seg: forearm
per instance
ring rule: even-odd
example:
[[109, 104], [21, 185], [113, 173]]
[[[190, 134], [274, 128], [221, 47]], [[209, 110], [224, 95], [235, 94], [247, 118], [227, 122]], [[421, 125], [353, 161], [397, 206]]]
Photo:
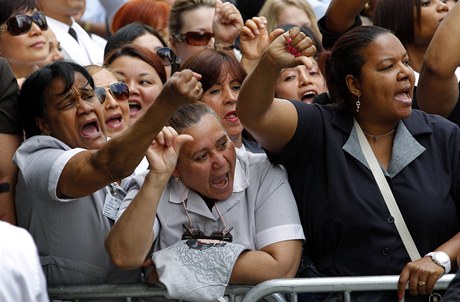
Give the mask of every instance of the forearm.
[[242, 253], [238, 258], [233, 269], [230, 281], [231, 284], [256, 284], [270, 279], [279, 278], [291, 278], [295, 277], [300, 261], [302, 248], [300, 240], [290, 240], [272, 244], [266, 249], [258, 251], [247, 251]]
[[124, 269], [132, 269], [140, 267], [144, 261], [151, 247], [154, 240], [153, 226], [155, 219], [158, 203], [169, 178], [169, 175], [153, 175], [149, 173], [146, 177], [143, 185], [130, 204], [117, 221], [110, 231], [105, 242], [106, 248], [115, 264]]
[[452, 37], [458, 37], [460, 34], [460, 29], [458, 25], [458, 20], [460, 20], [460, 3], [457, 3], [452, 11], [450, 12], [439, 26], [429, 45], [424, 57], [419, 81], [417, 89], [417, 102], [421, 109], [429, 113], [438, 114], [447, 117], [455, 106], [458, 100], [459, 93], [458, 84], [458, 80], [455, 74], [457, 67], [460, 66], [460, 53], [458, 50], [460, 47], [460, 40]]
[[15, 190], [17, 179], [18, 167], [14, 164], [12, 159], [14, 154], [20, 143], [20, 138], [18, 135], [0, 134], [0, 146], [2, 146], [2, 154], [0, 158], [0, 184], [4, 184], [5, 192], [0, 192], [0, 220], [9, 222], [14, 225], [16, 224], [15, 199]]
[[341, 33], [347, 31], [354, 23], [355, 18], [359, 15], [361, 11], [364, 7], [368, 0], [332, 0], [326, 12], [326, 26], [328, 31], [335, 33]]
[[146, 151], [157, 135], [168, 121], [170, 117], [176, 109], [176, 107], [168, 105], [168, 101], [157, 99], [147, 111], [140, 119], [130, 127], [121, 135], [110, 140], [100, 149], [93, 156], [94, 165], [100, 165], [102, 170], [105, 170], [112, 181], [115, 181], [131, 175], [144, 156]]
[[0, 177], [0, 184], [9, 190], [5, 192], [0, 192], [0, 220], [8, 222], [11, 224], [15, 225], [17, 224], [15, 206], [15, 188], [17, 179], [14, 175], [10, 177]]
[[[435, 251], [441, 251], [446, 252], [449, 256], [451, 260], [451, 264], [452, 268], [458, 267], [457, 266], [457, 257], [459, 253], [460, 249], [460, 232], [453, 237], [448, 241], [439, 247], [434, 250]], [[421, 255], [422, 257], [425, 255]]]
[[258, 125], [270, 108], [274, 99], [276, 83], [278, 79], [281, 69], [272, 64], [265, 54], [263, 54], [259, 62], [250, 74], [249, 73], [242, 85], [238, 98], [237, 109], [238, 116], [245, 125]]

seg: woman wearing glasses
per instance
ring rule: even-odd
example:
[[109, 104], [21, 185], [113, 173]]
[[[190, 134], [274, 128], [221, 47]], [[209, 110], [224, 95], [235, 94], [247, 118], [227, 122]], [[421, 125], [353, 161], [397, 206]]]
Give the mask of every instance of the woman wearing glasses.
[[20, 0], [16, 1], [10, 0], [0, 2], [0, 55], [8, 60], [11, 67], [16, 78], [19, 79], [26, 77], [30, 74], [37, 68], [37, 64], [46, 59], [49, 53], [48, 39], [42, 33], [48, 29], [48, 25], [44, 13], [37, 10], [37, 4], [35, 0]]
[[244, 246], [247, 250], [239, 256], [232, 273], [230, 283], [237, 284], [255, 284], [271, 278], [294, 277], [300, 260], [301, 246], [304, 239], [295, 202], [284, 170], [276, 165], [272, 165], [264, 154], [253, 154], [249, 152], [237, 152], [215, 112], [205, 104], [200, 102], [180, 107], [173, 116], [164, 130], [165, 141], [156, 141], [146, 154], [151, 165], [150, 170], [136, 177], [118, 213], [119, 218], [107, 237], [106, 246], [115, 264], [125, 269], [135, 269], [142, 265], [152, 247], [154, 251], [162, 250], [183, 239], [213, 239], [221, 241], [230, 241]]
[[13, 159], [19, 168], [19, 173], [16, 198], [18, 225], [28, 230], [34, 238], [38, 248], [48, 285], [56, 285], [140, 282], [139, 271], [124, 272], [115, 269], [104, 249], [104, 239], [113, 222], [118, 205], [125, 194], [122, 186], [141, 160], [149, 146], [177, 107], [197, 100], [201, 94], [199, 76], [190, 71], [177, 72], [166, 85], [156, 101], [139, 120], [124, 132], [108, 141], [103, 131], [103, 120], [102, 105], [97, 97], [93, 80], [84, 67], [70, 62], [56, 62], [39, 69], [25, 80], [19, 98], [20, 110], [27, 139], [19, 148]]
[[194, 54], [203, 49], [215, 47], [219, 49], [232, 50], [236, 39], [240, 32], [244, 24], [240, 13], [236, 7], [229, 2], [222, 3], [220, 0], [177, 0], [172, 4], [169, 21], [170, 45], [175, 51], [179, 58], [181, 63], [183, 63]]
[[98, 66], [98, 65], [85, 66], [93, 79], [96, 87], [95, 92], [103, 106], [103, 115], [105, 133], [108, 137], [112, 138], [121, 134], [128, 128], [130, 119], [128, 102], [130, 94], [128, 87], [126, 84], [118, 80], [115, 75], [110, 69]]
[[109, 67], [120, 80], [128, 85], [130, 93], [130, 97], [128, 102], [130, 111], [130, 126], [142, 116], [155, 101], [167, 79], [165, 69], [163, 63], [160, 58], [151, 51], [143, 46], [132, 44], [128, 44], [109, 53], [105, 60], [105, 65]]
[[161, 59], [166, 70], [167, 78], [171, 77], [171, 74], [178, 70], [179, 64], [178, 58], [171, 48], [169, 48], [167, 44], [160, 34], [153, 28], [145, 24], [135, 22], [124, 26], [112, 34], [112, 35], [108, 40], [104, 50], [104, 57], [106, 58], [113, 50], [117, 49], [126, 44], [135, 44], [143, 46], [155, 52]]

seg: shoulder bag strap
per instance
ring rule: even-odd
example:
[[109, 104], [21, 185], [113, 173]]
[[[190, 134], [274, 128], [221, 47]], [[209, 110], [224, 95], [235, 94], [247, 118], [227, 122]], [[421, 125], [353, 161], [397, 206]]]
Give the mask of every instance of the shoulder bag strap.
[[361, 128], [355, 118], [354, 122], [355, 128], [357, 132], [360, 145], [363, 153], [369, 165], [389, 211], [393, 218], [397, 229], [406, 249], [412, 261], [414, 261], [421, 258], [417, 248], [407, 227], [390, 188], [381, 168], [365, 136]]

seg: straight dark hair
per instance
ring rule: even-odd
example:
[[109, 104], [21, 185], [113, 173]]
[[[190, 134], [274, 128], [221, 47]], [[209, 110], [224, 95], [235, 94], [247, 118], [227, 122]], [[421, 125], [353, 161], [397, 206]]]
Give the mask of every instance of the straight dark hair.
[[189, 69], [197, 73], [201, 74], [202, 77], [200, 81], [202, 84], [203, 91], [206, 91], [221, 80], [223, 74], [229, 74], [242, 83], [247, 74], [238, 61], [233, 55], [226, 52], [213, 49], [203, 49], [188, 59], [181, 67], [181, 69]]
[[36, 122], [36, 118], [46, 118], [46, 101], [49, 96], [49, 92], [51, 87], [58, 78], [64, 82], [64, 90], [58, 94], [63, 96], [71, 89], [74, 84], [75, 78], [75, 73], [80, 73], [88, 82], [90, 86], [94, 89], [94, 83], [92, 77], [85, 68], [78, 64], [66, 61], [61, 61], [50, 64], [32, 73], [23, 83], [18, 99], [20, 111], [20, 119], [27, 139], [28, 138], [42, 133]]
[[[374, 21], [374, 25], [388, 29], [392, 31], [405, 47], [414, 42], [415, 29], [415, 25], [421, 22], [420, 16], [421, 12], [421, 0], [385, 0], [383, 1], [378, 1], [375, 13]], [[416, 10], [415, 19], [414, 16], [414, 6]]]
[[161, 35], [152, 27], [138, 22], [134, 22], [124, 26], [115, 32], [108, 38], [104, 51], [104, 57], [106, 57], [110, 52], [127, 44], [131, 44], [137, 38], [146, 34], [151, 34], [158, 38], [164, 47], [169, 47]]
[[167, 80], [166, 71], [163, 63], [161, 59], [151, 50], [145, 47], [140, 45], [130, 44], [126, 44], [119, 48], [116, 48], [105, 57], [104, 64], [106, 66], [110, 66], [117, 58], [125, 56], [137, 58], [143, 61], [151, 66], [155, 69], [163, 84], [165, 84]]
[[0, 24], [2, 24], [7, 21], [10, 17], [16, 14], [24, 12], [31, 11], [35, 10], [38, 6], [38, 4], [36, 0], [1, 0], [0, 3]]

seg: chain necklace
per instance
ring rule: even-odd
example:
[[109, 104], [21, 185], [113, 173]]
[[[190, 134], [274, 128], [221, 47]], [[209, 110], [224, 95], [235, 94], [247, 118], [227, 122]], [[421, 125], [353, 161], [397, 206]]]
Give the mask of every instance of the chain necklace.
[[388, 135], [389, 135], [395, 131], [395, 129], [392, 129], [392, 130], [384, 134], [379, 135], [375, 135], [368, 133], [363, 130], [362, 130], [364, 134], [372, 138], [374, 142], [377, 142], [377, 140]]

